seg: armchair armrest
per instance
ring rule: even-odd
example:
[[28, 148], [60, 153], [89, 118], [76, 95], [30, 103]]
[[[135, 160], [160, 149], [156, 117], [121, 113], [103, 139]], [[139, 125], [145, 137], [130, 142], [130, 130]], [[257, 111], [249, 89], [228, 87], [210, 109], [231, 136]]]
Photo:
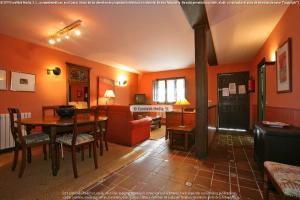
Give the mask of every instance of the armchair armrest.
[[137, 120], [133, 120], [129, 122], [129, 130], [131, 138], [130, 139], [130, 146], [132, 146], [142, 142], [143, 141], [150, 138], [150, 133], [151, 119], [149, 118], [142, 118], [144, 119]]
[[148, 126], [150, 127], [151, 123], [151, 119], [149, 118], [144, 118], [137, 120], [133, 120], [129, 122], [130, 126], [130, 129], [138, 128]]

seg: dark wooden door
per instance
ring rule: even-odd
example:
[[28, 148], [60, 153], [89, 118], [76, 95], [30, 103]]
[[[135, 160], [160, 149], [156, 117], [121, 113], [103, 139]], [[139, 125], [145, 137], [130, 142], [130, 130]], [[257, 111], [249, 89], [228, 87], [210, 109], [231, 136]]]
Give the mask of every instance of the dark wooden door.
[[[249, 130], [249, 114], [250, 112], [249, 97], [247, 85], [249, 78], [249, 72], [235, 72], [237, 73], [232, 73], [218, 74], [218, 95], [219, 117], [219, 127], [220, 129], [224, 128], [229, 129], [238, 129]], [[235, 86], [235, 93], [234, 90], [234, 84]], [[231, 90], [229, 89], [231, 85]]]

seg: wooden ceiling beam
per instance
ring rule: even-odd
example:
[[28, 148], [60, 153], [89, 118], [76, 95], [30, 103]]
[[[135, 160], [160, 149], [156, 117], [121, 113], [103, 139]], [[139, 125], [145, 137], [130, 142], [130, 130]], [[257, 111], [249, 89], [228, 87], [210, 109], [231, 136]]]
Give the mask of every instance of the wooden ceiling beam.
[[183, 3], [186, 1], [182, 0], [178, 0], [181, 4], [181, 6], [187, 19], [192, 28], [195, 29], [195, 27], [199, 25], [203, 25], [207, 26], [207, 33], [206, 31], [207, 37], [207, 44], [208, 62], [209, 66], [214, 66], [218, 65], [218, 63], [211, 32], [209, 24], [205, 7], [203, 0], [198, 0], [200, 4], [187, 4]]

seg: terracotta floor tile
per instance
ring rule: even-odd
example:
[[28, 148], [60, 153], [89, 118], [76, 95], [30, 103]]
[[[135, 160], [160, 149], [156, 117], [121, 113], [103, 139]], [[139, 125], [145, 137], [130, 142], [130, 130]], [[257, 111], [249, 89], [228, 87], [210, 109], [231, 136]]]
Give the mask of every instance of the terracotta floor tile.
[[134, 165], [130, 165], [124, 168], [117, 172], [120, 174], [124, 176], [130, 176], [135, 173], [136, 167]]
[[88, 191], [91, 192], [103, 192], [104, 193], [110, 190], [111, 188], [108, 187], [102, 184], [97, 184], [99, 185], [96, 185]]
[[175, 173], [171, 175], [170, 178], [171, 179], [178, 182], [182, 182], [186, 180], [190, 180], [194, 178], [195, 177], [195, 173], [191, 173], [186, 171], [177, 170], [174, 172]]
[[197, 176], [208, 178], [210, 179], [212, 176], [213, 172], [212, 171], [198, 170]]
[[213, 178], [215, 180], [229, 183], [229, 176], [227, 175], [222, 174], [214, 173]]
[[147, 178], [146, 176], [143, 182], [147, 183], [145, 184], [156, 185], [162, 185], [166, 184], [169, 180], [169, 177], [168, 176], [158, 175], [149, 175]]
[[230, 188], [231, 192], [237, 192], [235, 193], [239, 194], [239, 189], [238, 185], [232, 184], [231, 183]]
[[254, 178], [252, 171], [248, 170], [241, 169], [237, 169], [238, 176], [246, 179], [249, 179], [253, 180]]
[[136, 185], [141, 183], [142, 182], [138, 180], [134, 177], [132, 176], [128, 178], [118, 184], [117, 186], [119, 186], [128, 190], [131, 190], [135, 185], [136, 187]]
[[135, 192], [144, 192], [144, 189], [146, 184], [144, 183], [140, 183], [132, 187], [130, 191]]
[[204, 188], [208, 190], [210, 189], [211, 183], [211, 178], [207, 179], [209, 178], [205, 178], [203, 177], [197, 176], [194, 181], [193, 184], [197, 185], [202, 188]]
[[118, 186], [116, 186], [112, 188], [113, 189], [106, 193], [109, 193], [112, 192], [110, 193], [115, 192], [126, 192], [130, 191], [125, 188]]
[[186, 186], [182, 183], [180, 183], [170, 180], [162, 187], [163, 189], [163, 191], [176, 192], [188, 191], [189, 189], [190, 188]]
[[228, 174], [229, 172], [229, 165], [224, 165], [216, 164], [214, 168], [216, 170], [214, 171], [219, 171], [219, 173], [223, 173]]
[[111, 186], [116, 185], [123, 181], [128, 177], [120, 174], [118, 174], [116, 173], [112, 175], [105, 179], [102, 183], [104, 185], [108, 187]]
[[262, 172], [253, 160], [253, 139], [248, 135], [235, 135], [228, 132], [224, 134], [216, 134], [207, 158], [203, 159], [197, 159], [193, 152], [187, 152], [169, 149], [168, 142], [163, 139], [156, 141], [147, 141], [137, 147], [146, 152], [145, 156], [138, 159], [129, 165], [104, 180], [99, 186], [95, 186], [93, 190], [104, 191], [109, 188], [109, 192], [121, 192], [125, 191], [144, 192], [183, 192], [187, 191], [194, 192], [220, 192], [224, 191], [229, 192], [235, 192], [243, 199], [261, 199], [262, 181]]
[[238, 185], [238, 180], [237, 176], [232, 176], [236, 174], [231, 174], [230, 179], [230, 183], [233, 184]]
[[255, 181], [247, 179], [239, 178], [238, 181], [240, 186], [247, 187], [253, 189], [258, 189], [258, 187]]
[[259, 191], [260, 190], [255, 190], [243, 187], [240, 187], [240, 190], [241, 196], [243, 199], [247, 199], [260, 200], [262, 199], [262, 197]]
[[164, 185], [160, 185], [159, 183], [154, 184], [146, 183], [143, 185], [142, 192], [157, 192], [162, 191], [162, 190], [164, 187]]
[[227, 183], [221, 181], [213, 180], [212, 183], [211, 191], [216, 192], [230, 192], [230, 185], [231, 184]]

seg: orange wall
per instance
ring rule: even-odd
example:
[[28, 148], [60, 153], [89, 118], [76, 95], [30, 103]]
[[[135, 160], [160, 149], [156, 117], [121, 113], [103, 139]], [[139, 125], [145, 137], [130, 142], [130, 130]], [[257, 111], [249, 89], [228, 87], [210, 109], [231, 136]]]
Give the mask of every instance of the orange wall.
[[[152, 81], [156, 79], [163, 78], [178, 77], [182, 77], [182, 76], [186, 77], [187, 91], [187, 100], [195, 107], [195, 71], [194, 67], [192, 68], [166, 71], [158, 72], [144, 73], [140, 76], [139, 83], [139, 93], [145, 93], [148, 99], [149, 103], [153, 103], [152, 100]], [[250, 71], [250, 64], [244, 64], [222, 65], [220, 65], [208, 68], [208, 99], [212, 101], [213, 103], [217, 103], [217, 74], [222, 73], [235, 72], [246, 71]]]
[[[91, 69], [90, 83], [91, 101], [91, 105], [96, 105], [96, 78], [98, 75], [116, 80], [120, 73], [128, 77], [128, 85], [125, 87], [116, 87], [115, 90], [116, 95], [115, 104], [127, 105], [133, 101], [133, 96], [137, 91], [138, 75], [113, 68], [109, 66], [56, 50], [31, 43], [0, 34], [0, 42], [1, 46], [0, 51], [0, 69], [7, 69], [8, 76], [10, 76], [10, 71], [22, 72], [36, 74], [36, 92], [26, 92], [0, 91], [0, 113], [7, 113], [7, 107], [11, 106], [20, 108], [22, 112], [32, 112], [35, 117], [41, 115], [41, 107], [44, 105], [51, 105], [66, 104], [66, 69], [65, 62], [68, 62], [92, 68]], [[62, 68], [62, 74], [55, 78], [54, 75], [47, 75], [46, 68], [56, 66]], [[8, 89], [9, 87], [10, 80], [8, 77]]]
[[[280, 20], [260, 50], [255, 58], [252, 63], [252, 72], [257, 79], [257, 65], [263, 57], [266, 57], [266, 60], [271, 60], [277, 48], [280, 47], [290, 36], [292, 39], [292, 84], [293, 88], [292, 92], [288, 93], [277, 93], [276, 84], [276, 65], [266, 67], [266, 81], [267, 85], [266, 90], [266, 107], [277, 107], [291, 109], [300, 109], [299, 98], [300, 100], [300, 79], [298, 78], [300, 73], [300, 56], [298, 55], [300, 51], [300, 28], [297, 24], [297, 19], [300, 19], [299, 6], [290, 6]], [[257, 88], [255, 93], [252, 97], [252, 104], [255, 108], [257, 104]], [[256, 85], [257, 87], [257, 80]]]

